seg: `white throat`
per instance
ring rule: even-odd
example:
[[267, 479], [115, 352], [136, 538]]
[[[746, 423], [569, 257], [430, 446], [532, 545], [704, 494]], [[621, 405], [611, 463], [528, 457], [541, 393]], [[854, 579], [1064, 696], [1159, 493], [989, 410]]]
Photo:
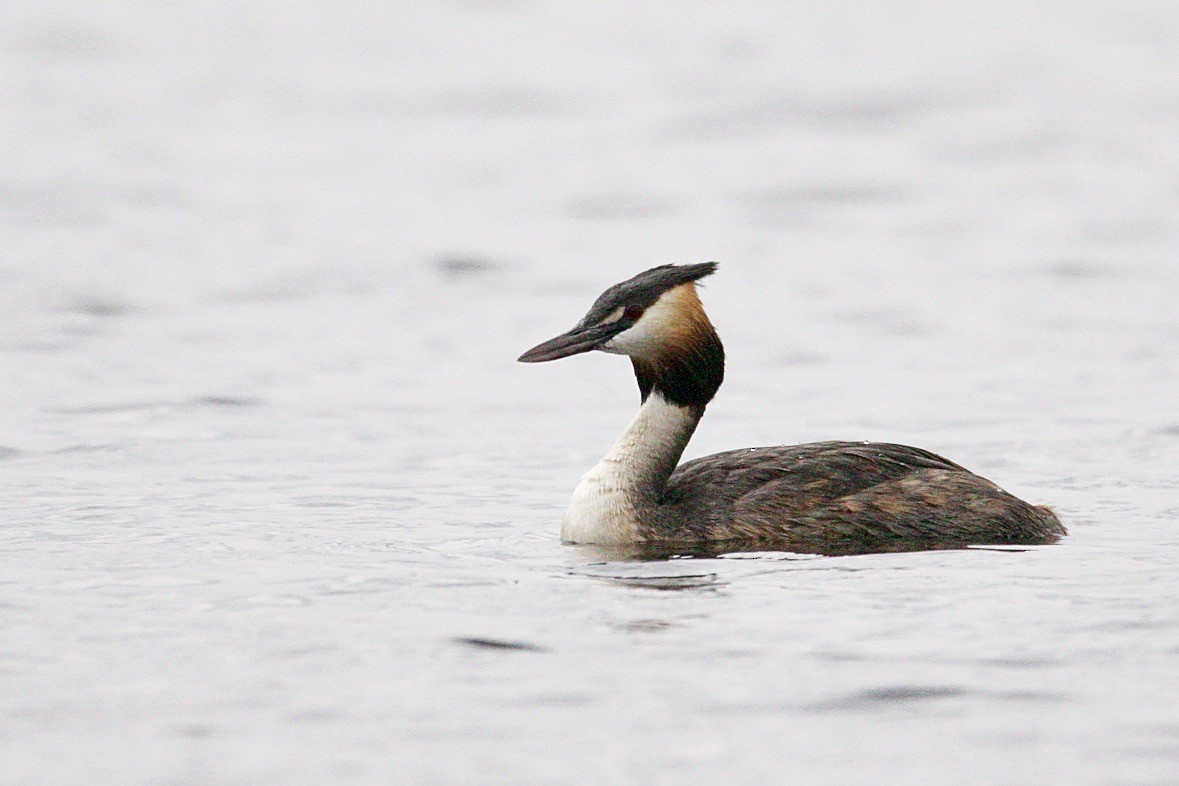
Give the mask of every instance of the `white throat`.
[[561, 535], [563, 542], [606, 545], [626, 544], [642, 540], [641, 519], [644, 512], [656, 504], [664, 483], [676, 465], [700, 418], [700, 411], [670, 404], [656, 391], [649, 396], [635, 417], [604, 458], [581, 479], [572, 496], [563, 520]]

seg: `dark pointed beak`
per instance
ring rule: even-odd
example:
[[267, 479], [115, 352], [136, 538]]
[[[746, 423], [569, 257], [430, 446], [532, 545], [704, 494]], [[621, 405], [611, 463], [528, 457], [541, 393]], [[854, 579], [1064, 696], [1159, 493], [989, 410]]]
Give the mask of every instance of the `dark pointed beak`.
[[527, 351], [518, 358], [519, 362], [532, 363], [549, 361], [597, 349], [629, 326], [626, 320], [619, 320], [618, 322], [582, 328], [578, 327], [566, 333], [544, 342]]

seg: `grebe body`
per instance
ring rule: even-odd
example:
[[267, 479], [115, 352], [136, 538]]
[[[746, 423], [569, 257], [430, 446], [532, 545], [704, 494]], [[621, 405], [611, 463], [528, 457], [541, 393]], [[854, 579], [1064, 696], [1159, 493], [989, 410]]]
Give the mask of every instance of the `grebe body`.
[[676, 466], [708, 404], [724, 379], [724, 349], [698, 297], [695, 281], [715, 271], [715, 263], [656, 267], [606, 290], [574, 329], [525, 352], [521, 362], [542, 362], [594, 350], [630, 356], [642, 399], [641, 409], [605, 457], [578, 483], [563, 519], [562, 540], [567, 543], [621, 546], [648, 544], [685, 545], [738, 543], [823, 553], [845, 553], [992, 544], [1035, 544], [1055, 542], [1066, 530], [1050, 508], [1028, 504], [960, 466], [927, 450], [889, 443], [833, 442], [743, 449], [714, 454]]

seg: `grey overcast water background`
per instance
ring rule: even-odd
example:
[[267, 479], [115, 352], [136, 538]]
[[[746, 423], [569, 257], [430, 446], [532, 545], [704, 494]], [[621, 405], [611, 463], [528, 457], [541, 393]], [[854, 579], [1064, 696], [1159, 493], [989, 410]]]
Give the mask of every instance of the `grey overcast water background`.
[[[0, 5], [0, 783], [780, 783], [1179, 784], [1179, 7], [1173, 2], [820, 3], [65, 3]], [[627, 423], [639, 398], [626, 360], [597, 354], [539, 367], [515, 364], [520, 351], [573, 325], [603, 288], [657, 263], [721, 261], [702, 296], [729, 350], [728, 378], [686, 456], [745, 446], [836, 438], [902, 441], [942, 452], [1028, 499], [1056, 506], [1073, 534], [1056, 546], [829, 558], [776, 554], [634, 563], [558, 543], [559, 518], [571, 489]]]

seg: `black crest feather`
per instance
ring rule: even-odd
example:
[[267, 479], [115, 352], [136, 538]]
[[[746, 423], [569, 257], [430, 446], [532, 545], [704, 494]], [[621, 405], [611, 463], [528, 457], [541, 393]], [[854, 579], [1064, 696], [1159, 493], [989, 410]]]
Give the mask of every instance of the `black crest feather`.
[[715, 272], [719, 266], [715, 261], [683, 265], [666, 264], [649, 269], [611, 287], [599, 296], [581, 322], [581, 326], [593, 325], [606, 318], [619, 307], [636, 306], [644, 309], [650, 306], [664, 293], [680, 285], [701, 279]]

